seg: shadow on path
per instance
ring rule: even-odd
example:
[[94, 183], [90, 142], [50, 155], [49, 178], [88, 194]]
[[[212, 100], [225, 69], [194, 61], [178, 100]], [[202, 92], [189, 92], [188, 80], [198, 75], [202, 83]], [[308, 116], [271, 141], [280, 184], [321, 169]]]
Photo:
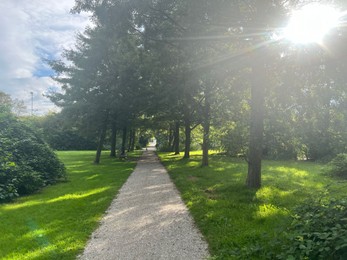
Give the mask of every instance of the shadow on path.
[[99, 228], [94, 232], [83, 253], [78, 259], [191, 259], [205, 259], [209, 256], [207, 246], [200, 233], [196, 228], [191, 217], [178, 192], [171, 181], [165, 169], [159, 162], [158, 158], [154, 152], [155, 147], [149, 147], [143, 154], [139, 160], [136, 168], [120, 191], [117, 197], [112, 203], [103, 219]]

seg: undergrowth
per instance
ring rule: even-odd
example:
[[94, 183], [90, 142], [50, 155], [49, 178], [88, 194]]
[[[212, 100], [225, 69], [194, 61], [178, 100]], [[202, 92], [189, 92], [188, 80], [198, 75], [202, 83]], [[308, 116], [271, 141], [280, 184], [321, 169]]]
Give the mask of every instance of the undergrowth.
[[[324, 199], [329, 200], [333, 195], [337, 200], [344, 196], [344, 191], [347, 186], [345, 183], [340, 184], [335, 180], [323, 173], [324, 165], [311, 162], [283, 161], [263, 161], [262, 189], [257, 190], [248, 189], [245, 184], [247, 169], [247, 164], [242, 159], [232, 158], [215, 154], [210, 157], [210, 167], [201, 167], [201, 151], [192, 153], [191, 159], [182, 159], [182, 155], [174, 155], [170, 153], [159, 153], [161, 160], [168, 170], [172, 179], [181, 193], [184, 200], [194, 218], [196, 223], [208, 242], [212, 259], [274, 259], [282, 257], [286, 259], [283, 253], [290, 257], [292, 248], [285, 245], [291, 245], [298, 233], [294, 232], [295, 226], [294, 216], [298, 217], [310, 207], [317, 204], [307, 203], [307, 198], [313, 198], [320, 194], [324, 193]], [[328, 187], [332, 191], [332, 195], [325, 193]]]

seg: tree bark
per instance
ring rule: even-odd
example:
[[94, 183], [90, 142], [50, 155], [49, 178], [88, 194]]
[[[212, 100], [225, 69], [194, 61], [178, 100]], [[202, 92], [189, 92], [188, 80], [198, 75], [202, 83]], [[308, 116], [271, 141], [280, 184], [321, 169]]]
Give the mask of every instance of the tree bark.
[[130, 152], [131, 151], [131, 147], [133, 140], [132, 142], [133, 134], [133, 129], [130, 129], [129, 134], [128, 147], [127, 151]]
[[168, 147], [170, 148], [170, 152], [171, 151], [175, 150], [173, 149], [174, 145], [174, 129], [172, 125], [173, 124], [170, 124], [168, 134]]
[[105, 116], [105, 119], [104, 119], [100, 128], [99, 139], [98, 145], [96, 153], [96, 156], [94, 162], [95, 164], [99, 164], [100, 163], [100, 159], [103, 146], [106, 135], [108, 119], [108, 112]]
[[173, 150], [175, 154], [175, 155], [179, 155], [180, 154], [179, 147], [180, 139], [179, 141], [180, 133], [179, 135], [180, 129], [180, 125], [178, 121], [176, 121], [175, 124], [174, 133], [174, 137]]
[[260, 60], [259, 63], [255, 63], [252, 69], [254, 82], [252, 82], [251, 91], [251, 115], [249, 144], [248, 167], [248, 173], [246, 183], [249, 188], [261, 188], [261, 165], [263, 145], [264, 119], [265, 96], [265, 92], [267, 81], [266, 70], [264, 62]]
[[135, 147], [136, 132], [134, 129], [133, 129], [131, 133], [131, 138], [130, 147], [130, 151], [134, 151]]
[[112, 157], [116, 157], [116, 144], [117, 132], [116, 125], [114, 122], [112, 125], [111, 142], [110, 156]]
[[126, 152], [125, 152], [126, 150], [126, 145], [127, 131], [127, 127], [123, 127], [122, 134], [122, 139], [121, 152], [120, 156], [121, 158], [123, 157], [124, 159]]
[[203, 139], [202, 150], [203, 148], [202, 166], [204, 167], [209, 165], [209, 145], [210, 123], [210, 106], [209, 97], [210, 93], [206, 93], [205, 91], [205, 103], [204, 108], [203, 131]]
[[190, 158], [190, 154], [191, 138], [191, 124], [189, 116], [186, 116], [184, 121], [185, 127], [185, 148], [184, 157], [182, 157], [187, 159]]

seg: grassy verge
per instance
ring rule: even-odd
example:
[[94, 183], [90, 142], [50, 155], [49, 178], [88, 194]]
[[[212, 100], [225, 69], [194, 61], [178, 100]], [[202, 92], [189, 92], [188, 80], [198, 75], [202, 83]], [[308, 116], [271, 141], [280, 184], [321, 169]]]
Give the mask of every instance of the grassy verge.
[[[68, 182], [44, 188], [40, 193], [21, 198], [12, 203], [0, 205], [0, 259], [75, 259], [76, 255], [83, 249], [87, 240], [98, 224], [99, 220], [120, 188], [133, 170], [135, 165], [134, 160], [123, 162], [103, 156], [101, 165], [92, 164], [94, 152], [84, 151], [82, 152], [58, 152], [59, 157], [66, 164], [68, 175]], [[136, 153], [134, 157], [140, 154]]]
[[329, 184], [331, 190], [335, 190], [336, 196], [344, 196], [346, 185], [342, 187], [333, 180], [323, 174], [323, 165], [306, 162], [283, 161], [279, 162], [269, 161], [263, 161], [263, 186], [259, 191], [247, 189], [245, 185], [247, 166], [243, 160], [214, 155], [211, 159], [209, 168], [200, 168], [201, 152], [194, 152], [190, 160], [185, 160], [180, 156], [176, 156], [169, 153], [159, 153], [161, 160], [168, 170], [172, 179], [180, 191], [185, 202], [189, 208], [198, 226], [208, 242], [211, 254], [214, 259], [236, 259], [246, 256], [256, 259], [267, 258], [267, 252], [270, 241], [276, 241], [283, 233], [290, 220], [290, 215], [293, 208], [301, 203], [307, 198], [321, 196]]

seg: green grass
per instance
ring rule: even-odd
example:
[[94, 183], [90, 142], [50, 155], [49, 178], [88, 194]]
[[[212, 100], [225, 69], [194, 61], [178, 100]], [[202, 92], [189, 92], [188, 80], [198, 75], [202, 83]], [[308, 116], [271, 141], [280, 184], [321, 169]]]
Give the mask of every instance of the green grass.
[[281, 235], [289, 223], [292, 209], [310, 197], [318, 197], [322, 195], [328, 185], [330, 185], [330, 189], [335, 190], [336, 196], [345, 196], [346, 184], [340, 185], [333, 180], [323, 174], [323, 165], [309, 162], [279, 161], [263, 161], [262, 189], [256, 190], [247, 189], [245, 184], [247, 165], [244, 160], [215, 155], [211, 156], [210, 166], [206, 168], [200, 167], [201, 161], [201, 152], [193, 152], [190, 160], [182, 159], [182, 155], [176, 156], [169, 153], [159, 153], [161, 160], [168, 170], [172, 179], [181, 193], [184, 200], [191, 212], [199, 228], [205, 237], [209, 245], [210, 252], [214, 259], [235, 259], [244, 257], [258, 259], [266, 258], [268, 243]]
[[80, 152], [58, 152], [60, 159], [65, 163], [68, 174], [68, 182], [62, 183], [48, 187], [36, 194], [18, 199], [13, 203], [4, 204], [0, 205], [0, 259], [74, 259], [83, 249], [89, 237], [120, 188], [134, 169], [135, 161], [131, 160], [125, 162], [121, 162], [106, 155], [102, 157], [100, 166], [92, 164], [95, 152], [84, 151]]

